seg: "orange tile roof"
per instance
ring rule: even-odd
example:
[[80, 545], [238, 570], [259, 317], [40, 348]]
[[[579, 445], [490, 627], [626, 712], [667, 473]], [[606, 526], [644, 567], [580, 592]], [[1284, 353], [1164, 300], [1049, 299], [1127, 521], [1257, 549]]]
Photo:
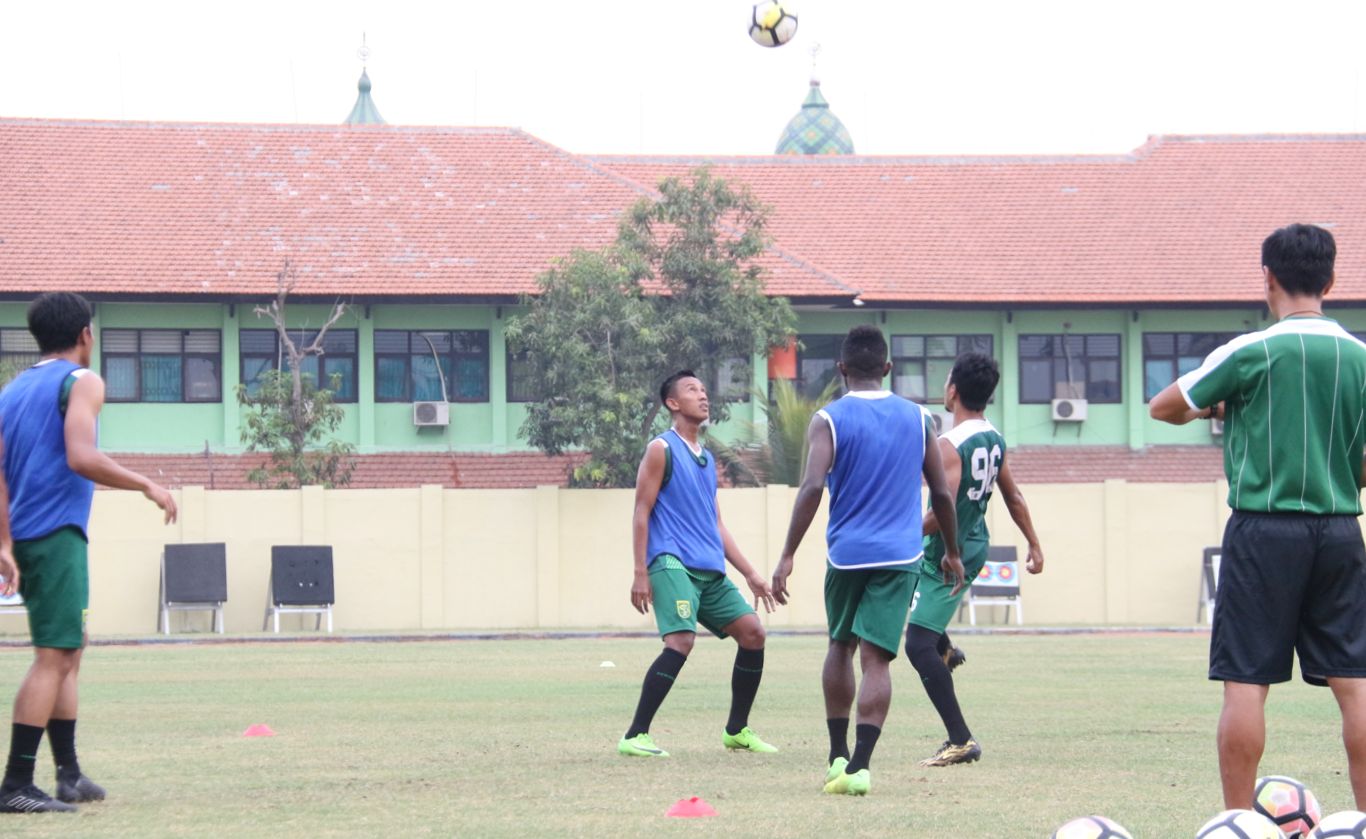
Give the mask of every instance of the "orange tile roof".
[[[535, 290], [535, 277], [577, 248], [596, 248], [614, 239], [620, 213], [650, 191], [589, 161], [513, 129], [161, 124], [0, 119], [0, 292], [23, 293], [63, 288], [98, 295], [260, 296], [274, 292], [275, 274], [287, 256], [299, 270], [298, 296], [421, 296], [508, 297]], [[761, 259], [776, 293], [850, 297], [849, 289], [778, 248]]]
[[1267, 231], [1294, 220], [1331, 224], [1341, 246], [1334, 300], [1366, 301], [1366, 135], [1156, 138], [1130, 155], [1087, 157], [586, 157], [573, 155], [519, 131], [497, 128], [291, 126], [100, 122], [0, 119], [0, 293], [23, 294], [60, 287], [105, 296], [259, 297], [273, 291], [274, 275], [286, 256], [300, 269], [299, 296], [506, 298], [535, 289], [535, 276], [577, 247], [598, 248], [613, 238], [620, 212], [664, 177], [707, 163], [722, 177], [744, 182], [772, 207], [773, 248], [762, 258], [771, 291], [796, 298], [946, 305], [991, 305], [1259, 303], [1258, 248]]
[[[1010, 466], [1015, 479], [1022, 483], [1098, 483], [1111, 478], [1144, 483], [1194, 482], [1216, 481], [1222, 478], [1222, 452], [1218, 446], [1153, 446], [1136, 451], [1123, 446], [1024, 446], [1011, 449]], [[498, 454], [383, 453], [357, 456], [357, 466], [348, 489], [406, 487], [432, 484], [452, 488], [522, 488], [546, 485], [566, 486], [569, 470], [583, 461], [584, 455], [547, 456], [536, 451]], [[213, 489], [255, 489], [246, 479], [246, 472], [264, 460], [260, 455], [190, 454], [112, 454], [117, 462], [170, 488], [201, 486]]]
[[748, 184], [773, 209], [771, 231], [779, 242], [860, 292], [865, 301], [988, 305], [1025, 304], [1261, 302], [1260, 241], [1273, 229], [1295, 221], [1329, 224], [1339, 242], [1338, 279], [1332, 300], [1366, 302], [1366, 135], [1334, 136], [1158, 137], [1131, 154], [1107, 157], [744, 157], [740, 158], [595, 156], [593, 162], [643, 184], [705, 164], [719, 177]]

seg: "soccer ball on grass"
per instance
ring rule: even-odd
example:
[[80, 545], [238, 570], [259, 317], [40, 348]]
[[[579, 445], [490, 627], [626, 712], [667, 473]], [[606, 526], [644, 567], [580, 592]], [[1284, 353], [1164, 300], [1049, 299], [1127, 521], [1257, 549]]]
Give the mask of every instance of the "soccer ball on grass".
[[1232, 809], [1223, 811], [1204, 824], [1196, 833], [1196, 839], [1284, 839], [1284, 835], [1272, 820], [1264, 815], [1253, 810]]
[[1256, 783], [1254, 793], [1254, 809], [1276, 823], [1288, 839], [1297, 839], [1308, 835], [1321, 817], [1320, 806], [1315, 796], [1299, 781], [1291, 777], [1273, 775], [1259, 778]]
[[1093, 815], [1070, 820], [1058, 828], [1052, 835], [1052, 839], [1132, 839], [1131, 834], [1122, 826], [1106, 817]]
[[1310, 839], [1366, 839], [1366, 814], [1358, 811], [1341, 811], [1324, 817], [1308, 835]]

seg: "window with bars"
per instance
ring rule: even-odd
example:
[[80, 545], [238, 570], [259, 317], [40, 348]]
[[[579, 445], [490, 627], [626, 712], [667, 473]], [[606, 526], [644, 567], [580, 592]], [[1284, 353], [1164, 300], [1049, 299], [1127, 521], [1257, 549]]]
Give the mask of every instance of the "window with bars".
[[533, 384], [531, 363], [526, 352], [513, 352], [510, 348], [507, 352], [506, 366], [507, 384], [507, 401], [511, 403], [522, 403], [539, 401], [539, 395]]
[[1121, 336], [1117, 334], [1069, 334], [1037, 335], [1019, 336], [1020, 372], [1020, 403], [1048, 403], [1057, 398], [1085, 399], [1097, 403], [1121, 403]]
[[899, 395], [922, 404], [939, 405], [943, 400], [945, 383], [958, 355], [968, 352], [979, 352], [992, 356], [994, 343], [992, 335], [894, 335], [891, 340], [892, 372], [892, 390]]
[[5, 385], [21, 372], [39, 361], [42, 356], [37, 343], [27, 328], [17, 327], [15, 328], [0, 328], [0, 388]]
[[[353, 329], [329, 329], [323, 337], [323, 356], [309, 355], [301, 361], [301, 373], [311, 378], [316, 387], [333, 389], [333, 401], [339, 403], [353, 403], [357, 401], [358, 331]], [[254, 395], [259, 388], [259, 376], [268, 370], [288, 369], [288, 362], [277, 331], [273, 329], [244, 329], [239, 332], [239, 352], [241, 363], [241, 382], [247, 386], [248, 393]], [[290, 339], [299, 347], [310, 345], [317, 338], [317, 330], [289, 330]]]
[[1144, 359], [1144, 400], [1149, 401], [1180, 376], [1199, 367], [1210, 352], [1235, 337], [1236, 333], [1185, 333], [1166, 332], [1162, 333], [1143, 333]]
[[106, 400], [112, 402], [190, 403], [222, 401], [221, 372], [221, 334], [219, 330], [203, 329], [178, 330], [170, 329], [103, 329], [101, 333], [102, 372], [106, 387]]
[[483, 330], [427, 331], [375, 330], [375, 397], [378, 402], [442, 401], [443, 396], [450, 402], [487, 402], [489, 398], [489, 331]]
[[798, 336], [797, 371], [797, 389], [808, 398], [817, 398], [831, 381], [839, 379], [839, 373], [836, 365], [839, 361], [844, 335], [803, 334]]

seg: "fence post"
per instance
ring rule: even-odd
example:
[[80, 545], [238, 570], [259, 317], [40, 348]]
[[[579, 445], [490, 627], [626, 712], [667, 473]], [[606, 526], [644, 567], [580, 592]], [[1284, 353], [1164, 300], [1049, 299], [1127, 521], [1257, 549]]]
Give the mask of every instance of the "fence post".
[[438, 628], [445, 626], [444, 605], [445, 601], [444, 576], [444, 488], [438, 485], [422, 485], [419, 490], [419, 521], [420, 532], [419, 553], [421, 588], [420, 626], [425, 629]]
[[537, 626], [545, 628], [558, 626], [561, 620], [560, 607], [560, 553], [559, 486], [537, 486], [535, 508], [536, 516]]
[[1103, 482], [1104, 503], [1103, 507], [1104, 525], [1103, 542], [1101, 546], [1105, 596], [1103, 622], [1108, 624], [1128, 622], [1130, 615], [1129, 602], [1128, 511], [1128, 484], [1123, 480], [1111, 479]]

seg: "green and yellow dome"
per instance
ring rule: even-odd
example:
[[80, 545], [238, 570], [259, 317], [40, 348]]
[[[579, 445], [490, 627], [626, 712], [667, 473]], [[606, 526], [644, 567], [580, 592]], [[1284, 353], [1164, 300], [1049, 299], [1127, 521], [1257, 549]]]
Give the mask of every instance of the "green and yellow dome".
[[810, 89], [799, 113], [789, 121], [775, 149], [775, 155], [849, 155], [855, 153], [852, 140], [845, 126], [831, 111], [828, 103], [820, 92], [820, 81], [812, 79]]

